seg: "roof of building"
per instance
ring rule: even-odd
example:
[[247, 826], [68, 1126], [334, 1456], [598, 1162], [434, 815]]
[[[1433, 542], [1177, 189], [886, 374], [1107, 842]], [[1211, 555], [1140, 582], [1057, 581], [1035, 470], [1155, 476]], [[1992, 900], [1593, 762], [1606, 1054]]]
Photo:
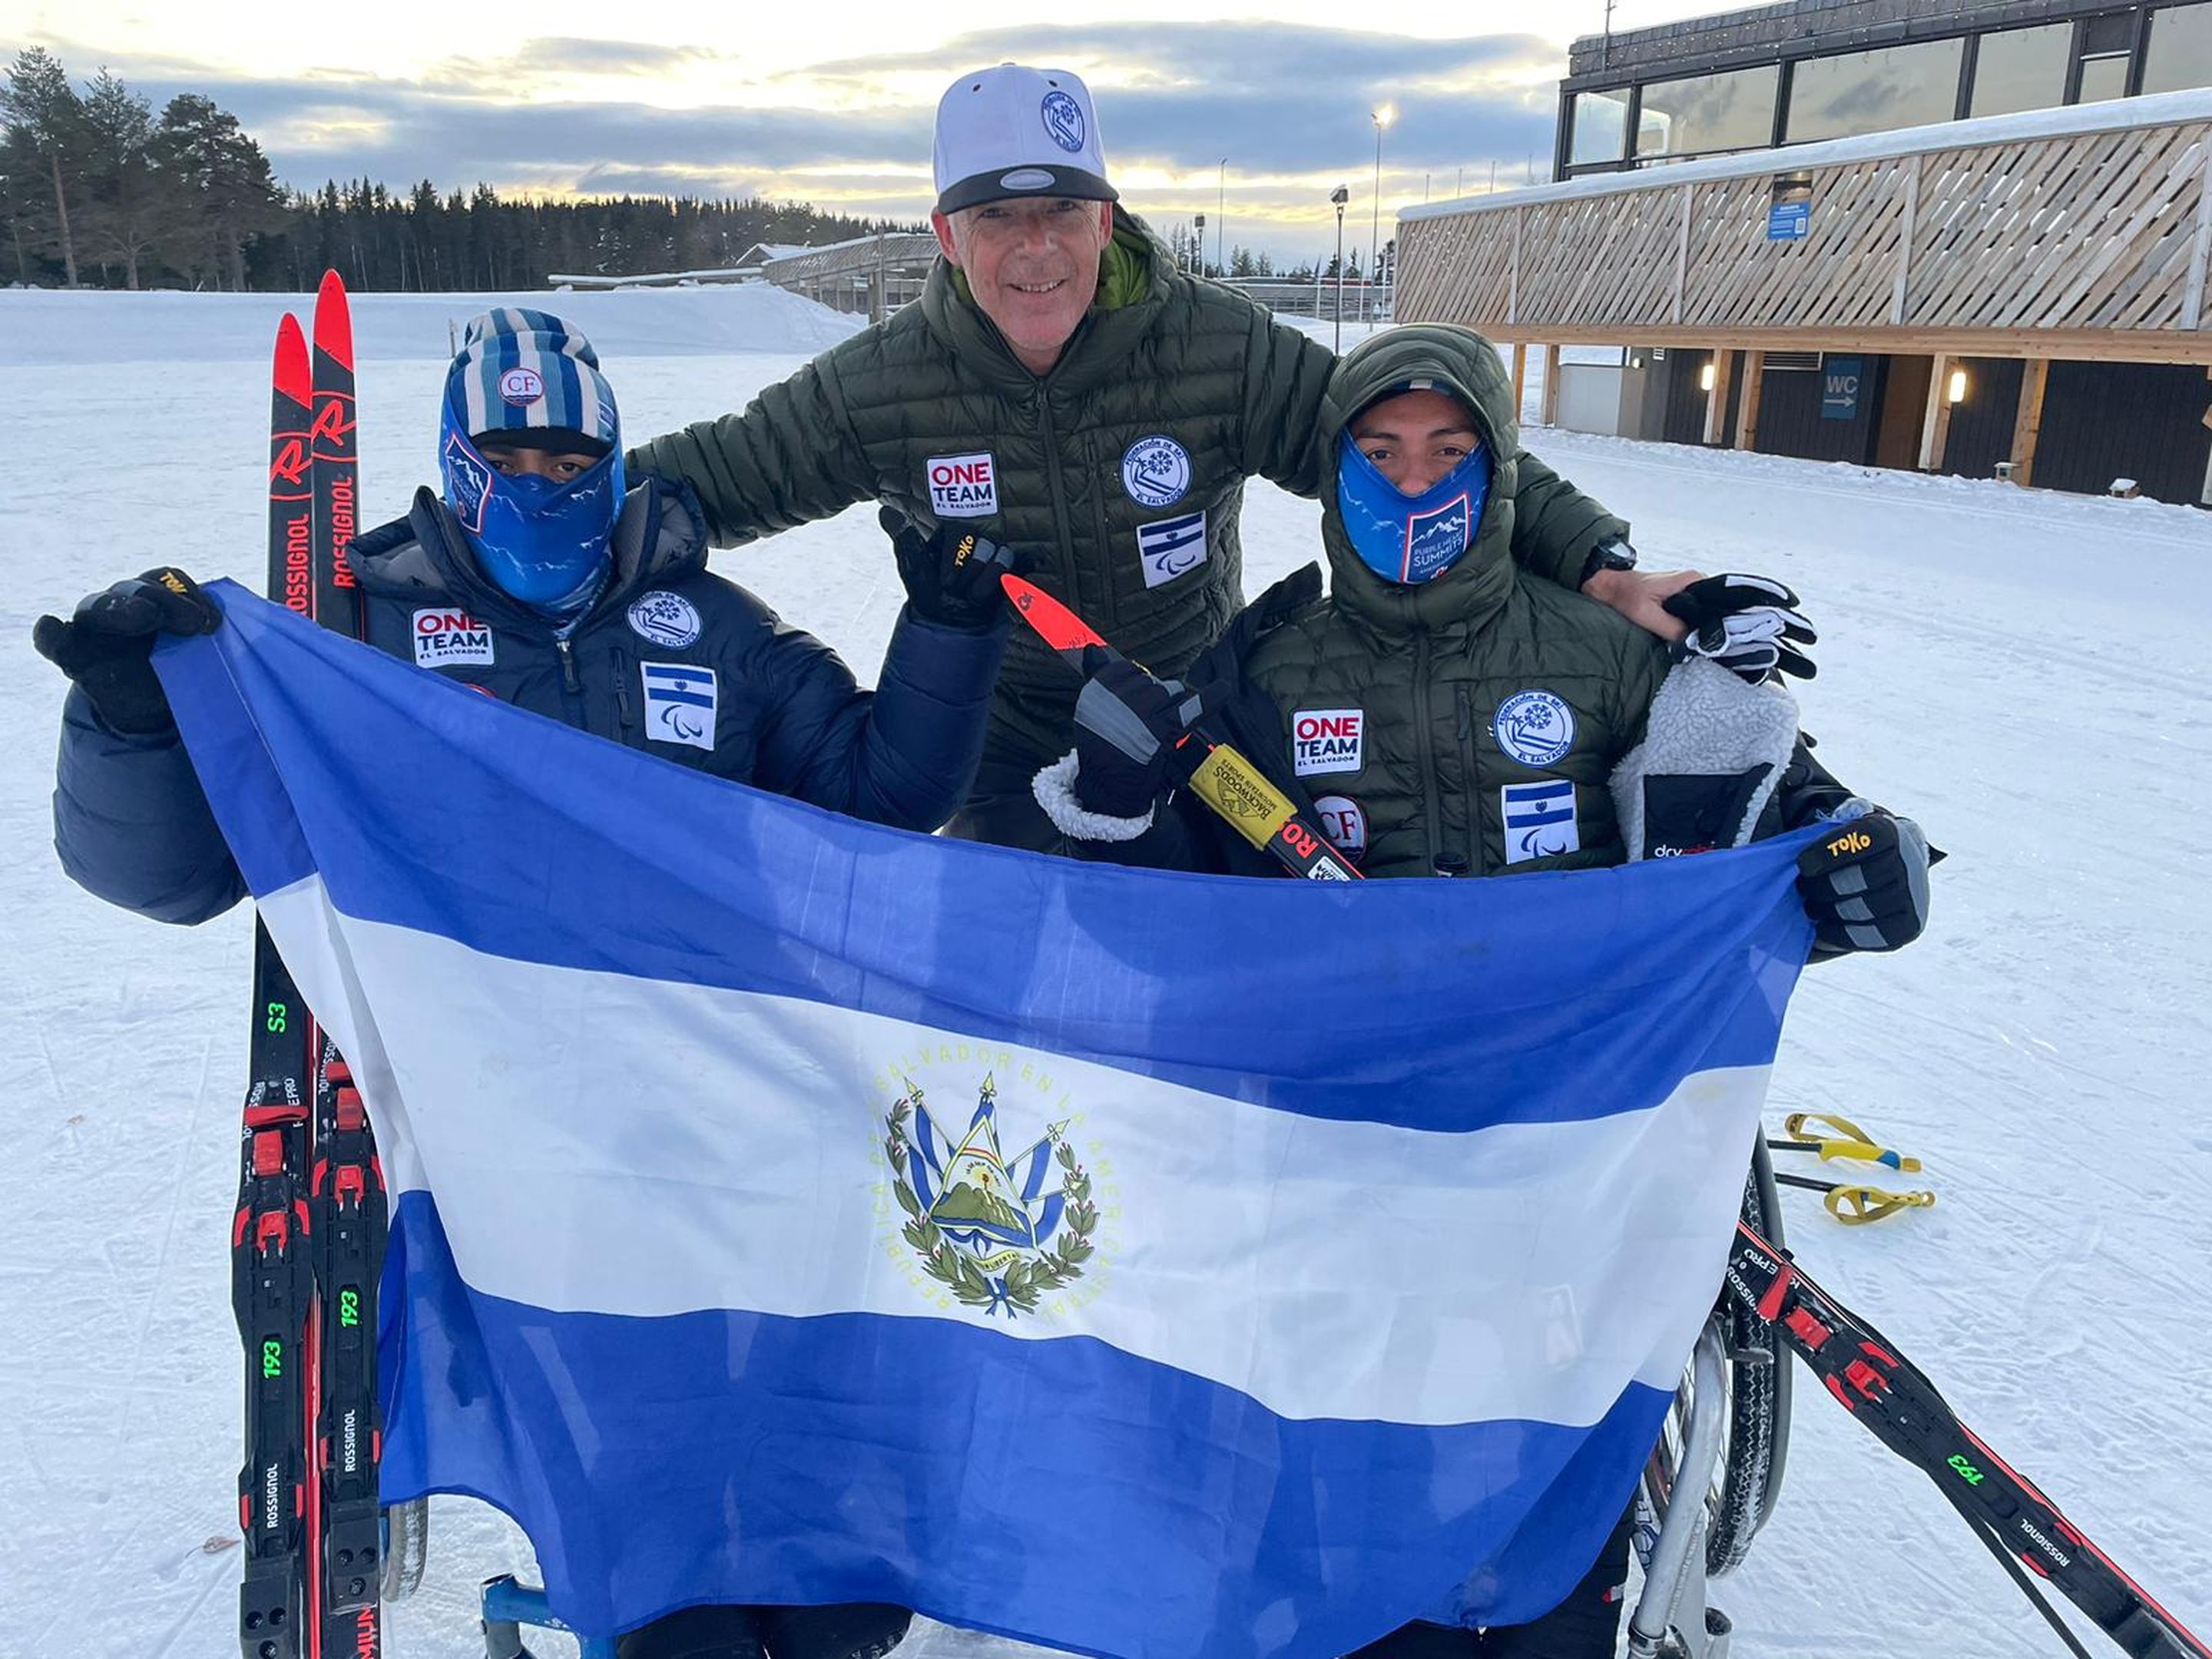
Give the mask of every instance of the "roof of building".
[[2114, 0], [1784, 0], [1776, 3], [1613, 33], [1580, 37], [1570, 47], [1569, 89], [1662, 73], [1690, 73], [1741, 62], [1760, 62], [1823, 52], [1886, 45], [1957, 33], [1963, 28], [2028, 25], [2112, 9]]

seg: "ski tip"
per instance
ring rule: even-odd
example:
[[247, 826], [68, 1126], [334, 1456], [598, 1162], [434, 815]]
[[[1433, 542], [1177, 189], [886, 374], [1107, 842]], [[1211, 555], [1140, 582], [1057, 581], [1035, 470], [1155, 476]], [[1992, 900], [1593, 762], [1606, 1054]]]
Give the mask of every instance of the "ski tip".
[[312, 368], [308, 348], [301, 326], [295, 317], [288, 312], [283, 317], [277, 329], [272, 366], [272, 383], [274, 391], [303, 407], [309, 404], [312, 393]]
[[1064, 652], [1106, 643], [1081, 617], [1035, 584], [1018, 575], [1008, 574], [1000, 575], [1001, 587], [1024, 620], [1053, 649]]
[[319, 287], [314, 317], [314, 344], [316, 349], [331, 357], [346, 368], [353, 368], [353, 347], [348, 296], [343, 280], [334, 269], [325, 272]]

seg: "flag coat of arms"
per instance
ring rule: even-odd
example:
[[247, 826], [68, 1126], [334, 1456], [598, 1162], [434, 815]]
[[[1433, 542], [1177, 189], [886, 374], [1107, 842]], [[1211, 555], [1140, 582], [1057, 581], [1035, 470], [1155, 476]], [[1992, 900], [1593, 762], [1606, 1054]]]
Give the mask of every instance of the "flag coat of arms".
[[225, 627], [156, 653], [194, 763], [273, 936], [365, 1091], [394, 1202], [382, 1330], [387, 1502], [431, 1491], [473, 1494], [514, 1516], [533, 1540], [554, 1609], [585, 1633], [606, 1636], [690, 1603], [893, 1601], [959, 1625], [1115, 1659], [1325, 1659], [1416, 1618], [1506, 1624], [1540, 1615], [1579, 1578], [1623, 1508], [1717, 1285], [1784, 1008], [1810, 938], [1793, 892], [1795, 842], [1574, 876], [1333, 884], [1142, 872], [893, 831], [734, 786], [522, 713], [323, 631], [224, 584]]

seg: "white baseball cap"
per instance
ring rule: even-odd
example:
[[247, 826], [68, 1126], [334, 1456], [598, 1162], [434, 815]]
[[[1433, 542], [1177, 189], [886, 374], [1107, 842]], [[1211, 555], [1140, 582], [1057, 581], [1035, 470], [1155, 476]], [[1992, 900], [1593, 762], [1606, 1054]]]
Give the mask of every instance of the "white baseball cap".
[[939, 194], [935, 210], [945, 215], [986, 203], [1024, 195], [1115, 201], [1118, 193], [1108, 184], [1091, 94], [1080, 77], [1065, 70], [1035, 69], [1010, 63], [960, 77], [940, 100], [935, 125], [934, 179]]

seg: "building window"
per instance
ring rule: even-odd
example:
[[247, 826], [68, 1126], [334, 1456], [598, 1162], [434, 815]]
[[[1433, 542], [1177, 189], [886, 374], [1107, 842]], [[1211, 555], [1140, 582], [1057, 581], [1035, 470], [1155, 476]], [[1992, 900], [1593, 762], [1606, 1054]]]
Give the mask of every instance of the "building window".
[[1785, 131], [1788, 142], [1799, 143], [1888, 131], [1951, 120], [1955, 112], [1963, 42], [1956, 38], [1802, 60], [1795, 68]]
[[1992, 33], [1979, 39], [1969, 113], [1977, 117], [2063, 106], [2073, 27], [2069, 21], [2049, 25]]
[[2142, 89], [2146, 94], [2212, 85], [2212, 4], [2168, 7], [2152, 13]]
[[1624, 158], [1626, 137], [1627, 92], [1624, 90], [1576, 94], [1572, 99], [1570, 167], [1618, 161]]
[[2080, 22], [2079, 82], [2074, 101], [2080, 105], [2124, 97], [2128, 74], [2134, 47], [2137, 20], [2132, 14], [2115, 14], [2084, 18]]
[[1649, 83], [1642, 87], [1635, 155], [1639, 160], [1770, 147], [1779, 69], [1767, 65], [1729, 72]]

